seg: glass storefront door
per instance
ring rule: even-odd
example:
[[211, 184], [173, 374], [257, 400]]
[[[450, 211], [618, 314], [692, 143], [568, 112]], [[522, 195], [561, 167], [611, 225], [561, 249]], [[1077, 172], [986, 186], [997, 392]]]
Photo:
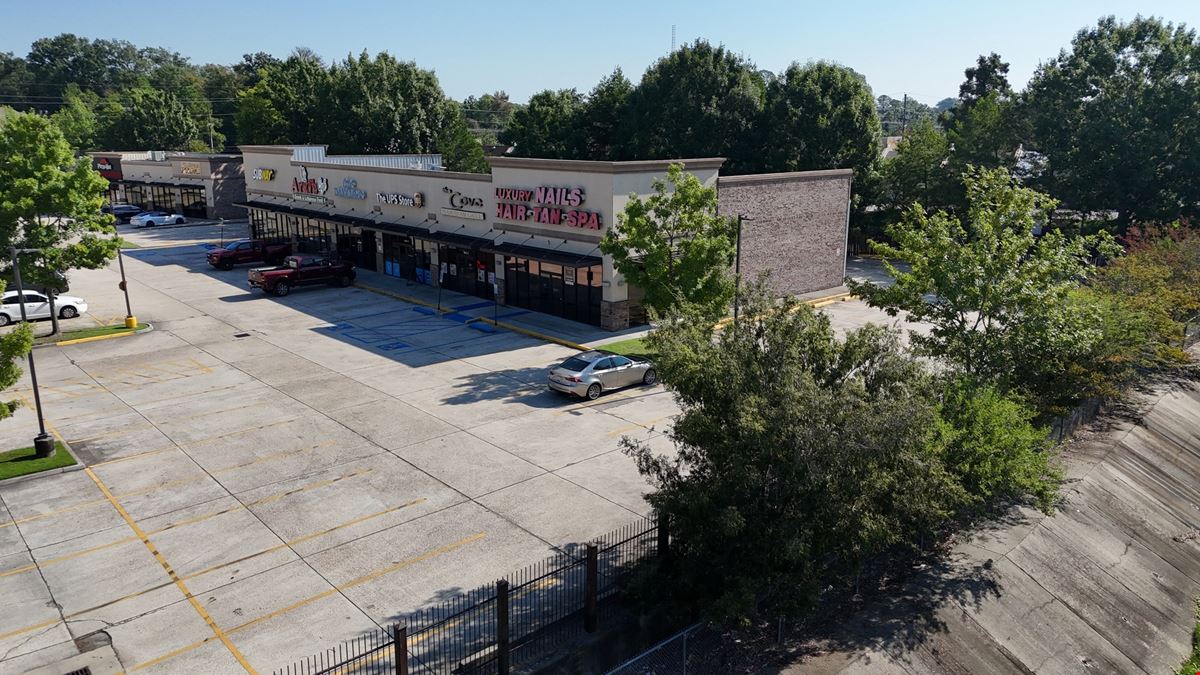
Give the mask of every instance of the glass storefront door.
[[510, 305], [595, 325], [600, 324], [600, 305], [602, 297], [602, 269], [600, 264], [580, 267], [568, 266], [526, 258], [507, 256], [505, 260], [505, 303]]

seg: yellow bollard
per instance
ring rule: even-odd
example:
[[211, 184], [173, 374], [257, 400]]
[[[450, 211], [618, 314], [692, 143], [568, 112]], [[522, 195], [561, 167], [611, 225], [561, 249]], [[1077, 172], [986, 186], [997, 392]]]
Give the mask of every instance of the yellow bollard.
[[132, 316], [127, 316], [125, 319], [125, 327], [129, 329], [133, 329], [137, 327], [138, 323], [136, 317]]

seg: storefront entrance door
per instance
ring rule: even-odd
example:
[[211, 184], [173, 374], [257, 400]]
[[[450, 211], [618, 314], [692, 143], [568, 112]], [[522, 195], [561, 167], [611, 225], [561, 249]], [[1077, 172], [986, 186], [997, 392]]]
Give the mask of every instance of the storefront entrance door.
[[363, 230], [361, 234], [361, 249], [358, 253], [356, 264], [358, 268], [372, 271], [376, 271], [377, 267], [376, 256], [377, 249], [376, 240], [376, 232], [372, 230]]

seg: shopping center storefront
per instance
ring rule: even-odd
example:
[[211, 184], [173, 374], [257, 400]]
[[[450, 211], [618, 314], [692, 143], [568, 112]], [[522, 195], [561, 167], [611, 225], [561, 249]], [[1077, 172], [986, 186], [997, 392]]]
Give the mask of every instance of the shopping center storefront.
[[[628, 286], [598, 244], [632, 195], [653, 193], [653, 181], [665, 175], [669, 161], [600, 162], [492, 157], [489, 175], [442, 171], [437, 155], [329, 156], [323, 146], [242, 146], [246, 198], [237, 204], [249, 212], [252, 236], [279, 242], [287, 241], [300, 250], [352, 260], [358, 267], [417, 283], [441, 287], [494, 302], [617, 330], [645, 316], [636, 303], [641, 294]], [[800, 174], [777, 174], [774, 183], [730, 186], [748, 211], [776, 224], [791, 222], [772, 213]], [[840, 227], [805, 245], [810, 255], [844, 259], [845, 212], [849, 202], [843, 199], [833, 215], [842, 218]], [[678, 160], [706, 186], [717, 187], [721, 158]], [[842, 284], [841, 267], [816, 281], [822, 289]], [[789, 262], [787, 251], [776, 251], [779, 261], [804, 265], [805, 261]], [[796, 206], [802, 215], [788, 218], [811, 217], [811, 210]], [[768, 250], [772, 243], [764, 240], [758, 248]], [[848, 192], [849, 174], [840, 179]]]
[[198, 219], [232, 218], [245, 217], [245, 212], [232, 204], [245, 198], [245, 181], [241, 172], [241, 155], [144, 151], [132, 152], [90, 152], [94, 168], [110, 182], [106, 197], [110, 204], [128, 203], [149, 211], [161, 211]]

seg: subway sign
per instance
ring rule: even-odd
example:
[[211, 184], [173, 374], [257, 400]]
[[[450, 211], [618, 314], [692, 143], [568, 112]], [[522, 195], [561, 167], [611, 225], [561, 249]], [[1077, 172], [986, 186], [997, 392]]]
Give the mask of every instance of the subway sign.
[[549, 225], [560, 225], [584, 229], [599, 230], [602, 226], [602, 217], [598, 212], [575, 208], [580, 206], [586, 201], [583, 187], [565, 187], [543, 186], [532, 189], [501, 187], [495, 189], [496, 205], [496, 218], [505, 220], [526, 221]]

